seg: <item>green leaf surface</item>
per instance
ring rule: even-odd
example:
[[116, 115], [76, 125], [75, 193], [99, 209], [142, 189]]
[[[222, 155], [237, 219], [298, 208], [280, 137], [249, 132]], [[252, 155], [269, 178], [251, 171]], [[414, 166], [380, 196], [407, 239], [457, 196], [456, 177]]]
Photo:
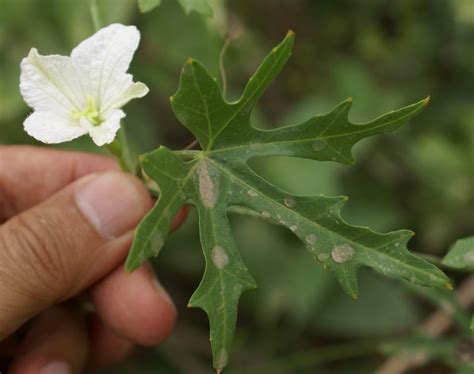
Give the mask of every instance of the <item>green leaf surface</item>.
[[205, 16], [209, 16], [209, 17], [213, 15], [213, 11], [210, 5], [209, 4], [208, 0], [178, 0], [178, 1], [184, 9], [187, 15], [193, 11], [195, 11]]
[[[209, 16], [209, 17], [213, 15], [213, 10], [209, 4], [208, 0], [177, 0], [183, 8], [186, 14], [189, 14], [194, 11], [199, 13], [205, 16]], [[141, 12], [144, 13], [152, 10], [161, 4], [161, 0], [138, 0], [138, 5]]]
[[381, 234], [364, 227], [350, 226], [339, 215], [347, 197], [299, 196], [283, 191], [256, 174], [248, 165], [249, 159], [259, 156], [289, 156], [348, 164], [353, 162], [351, 148], [358, 141], [369, 136], [395, 131], [425, 107], [427, 99], [362, 124], [353, 124], [347, 119], [351, 105], [350, 98], [338, 105], [328, 114], [315, 116], [303, 123], [270, 130], [263, 130], [253, 127], [250, 120], [251, 114], [265, 90], [283, 68], [291, 53], [295, 35], [290, 31], [283, 41], [266, 57], [257, 71], [249, 80], [240, 99], [234, 102], [227, 102], [222, 95], [217, 82], [197, 60], [189, 59], [183, 68], [178, 91], [171, 99], [172, 108], [180, 122], [195, 135], [203, 151], [171, 151], [164, 147], [143, 156], [141, 162], [144, 172], [159, 185], [160, 199], [136, 230], [136, 237], [127, 261], [127, 270], [133, 270], [146, 259], [158, 254], [168, 233], [174, 216], [184, 204], [192, 204], [198, 209], [201, 242], [206, 262], [204, 276], [198, 288], [192, 296], [188, 305], [201, 308], [207, 313], [210, 321], [210, 336], [215, 368], [219, 371], [227, 364], [236, 323], [238, 299], [244, 290], [255, 287], [255, 283], [242, 260], [233, 239], [227, 215], [229, 207], [238, 206], [252, 210], [264, 220], [287, 228], [302, 241], [310, 253], [334, 274], [344, 290], [355, 298], [359, 295], [356, 274], [360, 267], [367, 266], [386, 276], [402, 278], [421, 285], [436, 287], [450, 287], [449, 280], [439, 269], [409, 252], [405, 245], [414, 233], [404, 230]]
[[452, 268], [466, 270], [470, 271], [474, 271], [474, 236], [457, 240], [444, 258], [442, 262], [445, 265]]
[[138, 5], [141, 12], [144, 13], [150, 11], [161, 4], [161, 0], [138, 0]]

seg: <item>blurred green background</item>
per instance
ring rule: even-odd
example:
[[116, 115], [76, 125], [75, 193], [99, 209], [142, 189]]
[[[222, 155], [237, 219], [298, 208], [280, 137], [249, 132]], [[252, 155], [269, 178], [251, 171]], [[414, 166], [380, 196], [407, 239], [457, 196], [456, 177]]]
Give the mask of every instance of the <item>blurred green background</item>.
[[[399, 133], [365, 140], [354, 148], [356, 163], [353, 167], [284, 157], [253, 160], [253, 167], [278, 186], [299, 194], [343, 194], [351, 197], [342, 215], [350, 222], [383, 231], [407, 228], [418, 233], [410, 243], [411, 250], [441, 257], [454, 240], [474, 234], [474, 0], [260, 0], [213, 0], [214, 18], [206, 18], [194, 13], [187, 16], [175, 0], [164, 0], [161, 6], [146, 14], [140, 14], [135, 0], [98, 0], [103, 25], [115, 22], [138, 25], [143, 39], [131, 68], [136, 80], [145, 82], [152, 91], [144, 98], [127, 105], [126, 129], [135, 151], [140, 154], [163, 144], [173, 149], [185, 148], [193, 139], [174, 117], [167, 98], [177, 89], [180, 68], [189, 55], [200, 60], [218, 77], [218, 56], [227, 34], [232, 39], [225, 58], [230, 100], [238, 97], [246, 81], [266, 54], [291, 28], [297, 36], [294, 53], [283, 73], [270, 87], [253, 118], [256, 125], [265, 128], [295, 123], [315, 114], [326, 112], [350, 95], [354, 101], [351, 119], [357, 122], [368, 121], [385, 112], [431, 96], [430, 106]], [[292, 234], [252, 218], [232, 217], [233, 229], [244, 259], [260, 287], [242, 296], [234, 351], [228, 373], [348, 373], [371, 373], [384, 359], [378, 348], [383, 339], [409, 336], [433, 308], [405, 285], [362, 270], [360, 274], [361, 298], [356, 302], [345, 296], [330, 274], [310, 257]], [[22, 122], [30, 111], [19, 95], [19, 63], [33, 45], [42, 54], [67, 54], [80, 41], [94, 32], [87, 0], [0, 0], [0, 144], [35, 144], [22, 130]], [[186, 309], [187, 301], [198, 284], [204, 268], [194, 211], [183, 228], [172, 235], [155, 263], [160, 278], [177, 303], [180, 317], [176, 331], [166, 344], [155, 349], [141, 349], [125, 364], [104, 372], [125, 373], [211, 373], [207, 318], [201, 310]], [[97, 152], [88, 136], [60, 147]]]

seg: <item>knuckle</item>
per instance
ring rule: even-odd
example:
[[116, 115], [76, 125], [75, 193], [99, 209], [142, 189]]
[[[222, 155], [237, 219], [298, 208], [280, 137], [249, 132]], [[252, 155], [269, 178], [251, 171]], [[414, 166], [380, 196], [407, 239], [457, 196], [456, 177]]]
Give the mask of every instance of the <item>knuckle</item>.
[[24, 278], [17, 284], [24, 284], [26, 289], [32, 289], [38, 292], [38, 288], [43, 288], [41, 294], [48, 295], [60, 295], [63, 288], [68, 281], [65, 269], [65, 260], [61, 250], [64, 245], [64, 240], [61, 236], [61, 231], [54, 229], [62, 226], [50, 220], [37, 213], [31, 211], [25, 214], [18, 215], [2, 228], [0, 246], [15, 270], [14, 279], [20, 277]]

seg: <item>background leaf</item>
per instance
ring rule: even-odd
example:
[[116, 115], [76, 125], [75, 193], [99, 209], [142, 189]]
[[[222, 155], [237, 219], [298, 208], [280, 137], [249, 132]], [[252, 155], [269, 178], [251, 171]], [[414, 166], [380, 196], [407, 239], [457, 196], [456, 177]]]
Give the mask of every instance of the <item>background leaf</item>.
[[[178, 1], [184, 10], [186, 14], [188, 14], [194, 11], [201, 14], [205, 16], [209, 16], [209, 17], [213, 15], [213, 11], [211, 6], [209, 5], [208, 0], [178, 0]], [[139, 9], [143, 13], [149, 12], [155, 8], [160, 5], [162, 0], [138, 0]]]
[[143, 13], [150, 11], [161, 4], [161, 0], [138, 0], [138, 3], [140, 11]]
[[195, 11], [202, 14], [203, 15], [208, 16], [212, 16], [213, 14], [212, 8], [209, 4], [208, 0], [178, 0], [181, 5], [184, 9], [187, 14], [188, 14], [193, 11]]
[[474, 236], [462, 239], [455, 242], [443, 260], [443, 264], [452, 268], [466, 270], [470, 271], [474, 271]]

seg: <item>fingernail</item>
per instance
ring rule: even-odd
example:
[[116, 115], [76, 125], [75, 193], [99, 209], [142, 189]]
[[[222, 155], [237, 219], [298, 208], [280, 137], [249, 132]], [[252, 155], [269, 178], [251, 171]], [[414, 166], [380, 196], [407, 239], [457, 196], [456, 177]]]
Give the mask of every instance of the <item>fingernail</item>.
[[39, 374], [71, 374], [72, 372], [70, 366], [65, 362], [55, 361], [49, 363], [42, 368], [39, 372]]
[[136, 181], [131, 176], [118, 172], [108, 172], [91, 177], [83, 185], [79, 185], [75, 193], [75, 197], [76, 203], [83, 215], [91, 224], [104, 238], [109, 239], [120, 236], [134, 227], [146, 212], [148, 196], [146, 190]]

